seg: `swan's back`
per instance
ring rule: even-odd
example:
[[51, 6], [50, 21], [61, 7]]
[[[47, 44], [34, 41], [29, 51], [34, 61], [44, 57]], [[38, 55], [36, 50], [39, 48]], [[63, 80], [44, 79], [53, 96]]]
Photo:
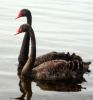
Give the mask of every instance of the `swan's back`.
[[76, 53], [70, 54], [68, 51], [67, 53], [61, 52], [57, 52], [53, 51], [55, 52], [51, 52], [38, 57], [36, 59], [34, 66], [35, 67], [47, 61], [56, 60], [60, 60], [73, 61], [74, 60], [83, 61], [81, 57], [75, 54]]

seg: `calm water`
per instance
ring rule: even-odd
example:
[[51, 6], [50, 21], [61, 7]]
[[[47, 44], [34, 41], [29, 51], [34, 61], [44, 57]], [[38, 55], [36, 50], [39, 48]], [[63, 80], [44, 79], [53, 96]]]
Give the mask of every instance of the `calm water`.
[[[18, 64], [17, 59], [19, 52], [21, 44], [23, 38], [23, 34], [19, 35], [20, 36], [15, 36], [16, 30], [21, 24], [26, 23], [26, 19], [24, 18], [18, 19], [20, 20], [15, 20], [16, 17], [20, 9], [27, 8], [31, 10], [33, 19], [32, 25], [36, 35], [37, 45], [37, 56], [52, 51], [62, 51], [66, 52], [69, 51], [70, 53], [74, 52], [82, 56], [85, 61], [93, 61], [93, 9], [93, 1], [91, 0], [24, 0], [0, 0], [0, 99], [5, 100], [10, 100], [10, 97], [15, 97], [20, 95], [20, 93], [18, 87], [18, 78], [16, 73], [17, 65]], [[87, 82], [83, 83], [82, 86], [87, 88], [82, 90], [81, 92], [52, 92], [44, 91], [37, 87], [35, 83], [32, 84], [32, 89], [33, 93], [32, 100], [58, 100], [56, 99], [63, 100], [79, 100], [77, 99], [84, 100], [92, 100], [93, 98], [93, 72], [92, 63], [90, 67], [90, 68], [92, 72], [88, 75], [85, 75]]]

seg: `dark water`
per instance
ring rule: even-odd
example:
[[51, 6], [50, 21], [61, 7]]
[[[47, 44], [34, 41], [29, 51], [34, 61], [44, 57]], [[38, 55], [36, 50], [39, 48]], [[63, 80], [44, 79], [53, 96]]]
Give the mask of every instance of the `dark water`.
[[[93, 1], [87, 0], [8, 0], [10, 1], [4, 0], [0, 0], [0, 100], [10, 100], [10, 97], [15, 97], [20, 95], [20, 93], [18, 87], [18, 78], [16, 73], [17, 65], [18, 64], [17, 59], [19, 52], [23, 36], [22, 34], [18, 36], [14, 36], [16, 30], [21, 24], [26, 23], [26, 19], [24, 18], [18, 19], [20, 20], [15, 20], [16, 17], [19, 11], [24, 8], [27, 8], [31, 10], [33, 19], [32, 25], [36, 35], [37, 45], [37, 56], [52, 51], [61, 51], [65, 52], [69, 51], [70, 53], [74, 52], [82, 56], [82, 58], [86, 61], [93, 61], [93, 32]], [[88, 75], [83, 76], [86, 78], [87, 82], [80, 84], [83, 85], [81, 86], [87, 88], [85, 89], [81, 89], [81, 91], [77, 92], [58, 92], [44, 91], [38, 87], [37, 88], [36, 83], [32, 83], [32, 92], [33, 90], [32, 100], [58, 100], [56, 99], [63, 100], [79, 100], [77, 99], [84, 100], [92, 100], [93, 96], [93, 70], [92, 66], [93, 64], [90, 65], [91, 73]]]

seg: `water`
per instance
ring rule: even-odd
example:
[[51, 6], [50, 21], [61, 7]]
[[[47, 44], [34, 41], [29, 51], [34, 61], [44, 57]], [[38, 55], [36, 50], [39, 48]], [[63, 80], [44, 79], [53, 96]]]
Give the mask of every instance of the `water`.
[[[23, 37], [23, 35], [15, 36], [16, 30], [21, 24], [26, 23], [26, 19], [24, 18], [18, 19], [20, 20], [15, 20], [16, 17], [19, 11], [24, 8], [31, 10], [33, 19], [32, 24], [33, 28], [35, 32], [37, 43], [37, 56], [44, 54], [51, 51], [62, 51], [66, 52], [69, 51], [70, 53], [74, 52], [82, 56], [82, 58], [86, 61], [88, 61], [93, 60], [93, 31], [93, 1], [91, 0], [25, 0], [27, 1], [21, 0], [8, 0], [10, 1], [4, 0], [0, 0], [0, 99], [5, 100], [10, 100], [10, 97], [15, 97], [19, 95], [20, 95], [20, 93], [18, 87], [18, 83], [17, 70], [16, 72], [18, 61], [17, 63], [17, 59], [19, 52], [20, 48]], [[87, 88], [82, 90], [81, 92], [52, 92], [44, 91], [37, 87], [35, 83], [32, 83], [32, 92], [33, 90], [32, 100], [37, 100], [37, 98], [40, 100], [57, 100], [55, 99], [64, 100], [70, 100], [68, 99], [76, 100], [80, 99], [81, 100], [85, 99], [86, 100], [92, 100], [93, 96], [93, 80], [92, 82], [93, 76], [93, 72], [91, 72], [89, 75], [85, 75], [87, 82], [83, 83], [82, 86]], [[91, 63], [90, 69], [93, 71], [92, 64]]]

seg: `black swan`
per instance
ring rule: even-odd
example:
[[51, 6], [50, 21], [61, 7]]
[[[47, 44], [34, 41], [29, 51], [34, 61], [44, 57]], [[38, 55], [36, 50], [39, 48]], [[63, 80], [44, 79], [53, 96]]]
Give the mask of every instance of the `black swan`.
[[22, 94], [21, 98], [24, 98], [25, 95], [27, 95], [27, 100], [30, 100], [32, 94], [31, 87], [31, 80], [35, 80], [36, 82], [36, 80], [45, 81], [64, 81], [68, 82], [72, 83], [71, 82], [75, 83], [76, 82], [80, 82], [84, 80], [83, 75], [85, 72], [85, 70], [88, 70], [89, 66], [90, 65], [85, 66], [83, 62], [78, 60], [69, 61], [63, 60], [52, 60], [45, 62], [34, 68], [34, 65], [36, 57], [36, 46], [35, 35], [33, 30], [31, 26], [27, 24], [23, 24], [23, 26], [22, 24], [18, 30], [17, 34], [24, 32], [26, 32], [26, 34], [30, 34], [31, 40], [31, 53], [29, 58], [23, 68], [21, 74], [21, 81], [23, 92], [23, 96]]
[[[70, 56], [69, 52], [67, 53], [61, 52], [57, 52], [53, 51], [55, 52], [51, 52], [40, 56], [36, 58], [34, 66], [35, 67], [43, 63], [44, 62], [52, 60], [59, 60], [60, 59], [70, 61], [77, 60], [82, 61], [85, 65], [89, 65], [91, 63], [89, 62], [83, 62], [82, 58], [74, 53], [71, 55]], [[25, 34], [22, 45], [19, 56], [18, 61], [19, 59], [18, 72], [19, 77], [21, 72], [21, 71], [26, 62], [28, 58], [29, 46], [29, 42], [30, 38], [29, 34]], [[22, 17], [26, 17], [27, 19], [27, 24], [31, 25], [32, 23], [32, 17], [31, 12], [27, 9], [22, 9], [19, 13], [17, 17], [18, 18]], [[87, 71], [89, 71], [88, 69]]]

